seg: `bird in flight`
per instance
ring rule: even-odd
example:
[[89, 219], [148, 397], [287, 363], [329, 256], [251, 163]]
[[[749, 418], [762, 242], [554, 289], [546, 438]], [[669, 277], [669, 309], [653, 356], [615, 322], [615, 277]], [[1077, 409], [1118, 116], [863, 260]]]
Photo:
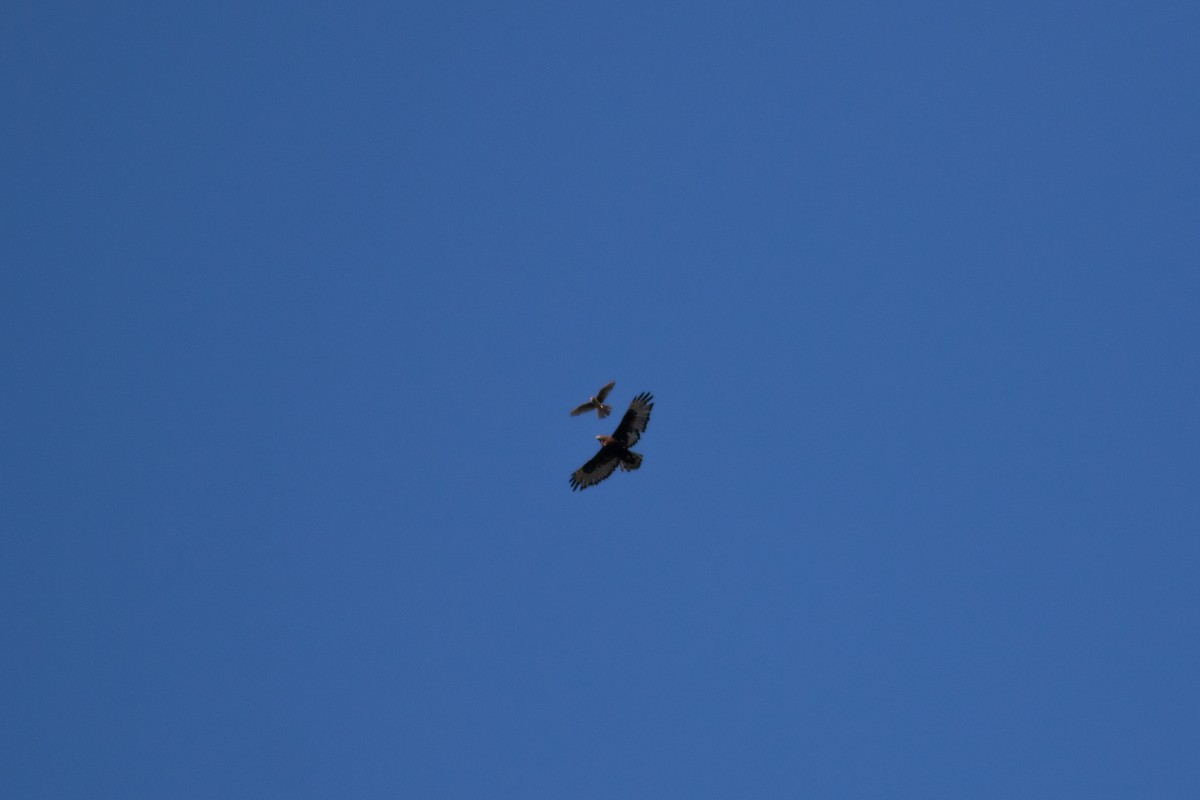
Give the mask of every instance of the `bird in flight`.
[[617, 428], [611, 435], [594, 437], [602, 443], [599, 452], [572, 475], [570, 479], [572, 490], [583, 490], [608, 478], [619, 465], [622, 470], [631, 471], [638, 469], [642, 465], [643, 456], [629, 449], [637, 442], [647, 426], [653, 406], [653, 396], [645, 391], [633, 399]]
[[615, 380], [601, 388], [597, 395], [591, 397], [589, 401], [575, 408], [570, 412], [571, 416], [577, 416], [593, 409], [597, 411], [598, 417], [602, 419], [608, 416], [612, 410], [611, 406], [603, 402], [615, 385]]

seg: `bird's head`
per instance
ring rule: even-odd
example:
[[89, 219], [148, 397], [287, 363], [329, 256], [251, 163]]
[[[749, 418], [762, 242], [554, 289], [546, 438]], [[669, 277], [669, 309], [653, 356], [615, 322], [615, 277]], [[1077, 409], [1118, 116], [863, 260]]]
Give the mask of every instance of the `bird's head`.
[[612, 444], [614, 441], [612, 436], [604, 435], [598, 435], [594, 437], [603, 445]]

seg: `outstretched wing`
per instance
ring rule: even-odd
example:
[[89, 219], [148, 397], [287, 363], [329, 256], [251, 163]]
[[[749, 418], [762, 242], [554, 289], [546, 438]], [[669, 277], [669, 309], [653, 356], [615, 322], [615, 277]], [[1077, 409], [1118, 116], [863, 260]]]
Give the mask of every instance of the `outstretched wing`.
[[596, 396], [596, 399], [603, 402], [611, 391], [615, 386], [615, 381], [612, 381], [603, 387]]
[[653, 405], [653, 397], [649, 392], [644, 392], [634, 398], [618, 426], [612, 435], [613, 439], [626, 447], [631, 447], [639, 440], [641, 433], [645, 431]]
[[571, 416], [577, 416], [597, 407], [590, 401], [589, 401], [573, 409], [570, 413]]
[[615, 471], [620, 461], [617, 449], [605, 444], [596, 455], [571, 475], [570, 482], [573, 491], [585, 489], [602, 481], [611, 475]]

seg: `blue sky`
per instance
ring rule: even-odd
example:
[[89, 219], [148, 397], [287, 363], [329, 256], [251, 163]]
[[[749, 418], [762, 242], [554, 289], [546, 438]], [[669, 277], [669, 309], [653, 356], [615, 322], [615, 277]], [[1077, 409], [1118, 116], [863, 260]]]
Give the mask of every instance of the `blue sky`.
[[[18, 798], [633, 797], [1190, 797], [1200, 789], [1198, 405], [1200, 330], [1200, 9], [1190, 2], [1029, 3], [401, 3], [13, 4], [0, 14], [0, 312], [2, 403], [0, 790]], [[613, 378], [618, 410], [641, 390], [656, 395], [640, 470], [573, 494], [566, 481], [614, 424], [566, 412]]]

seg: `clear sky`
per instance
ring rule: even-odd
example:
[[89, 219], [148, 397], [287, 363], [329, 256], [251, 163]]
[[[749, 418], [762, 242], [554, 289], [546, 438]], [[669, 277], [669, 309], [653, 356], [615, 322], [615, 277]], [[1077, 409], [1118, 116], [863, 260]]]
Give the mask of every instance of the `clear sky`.
[[[364, 3], [16, 3], [0, 11], [0, 527], [0, 795], [9, 798], [1076, 798], [1200, 796], [1200, 369], [1200, 6], [1193, 2]], [[567, 481], [616, 423], [566, 413], [611, 379], [618, 413], [642, 390], [656, 395], [641, 470], [574, 494]]]

